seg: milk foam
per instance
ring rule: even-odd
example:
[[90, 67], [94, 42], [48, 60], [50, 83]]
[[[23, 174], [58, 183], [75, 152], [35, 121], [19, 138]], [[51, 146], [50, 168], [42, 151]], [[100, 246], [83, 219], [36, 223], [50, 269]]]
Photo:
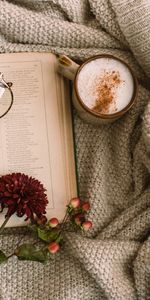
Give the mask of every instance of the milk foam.
[[111, 114], [121, 110], [126, 107], [131, 100], [133, 95], [134, 89], [134, 81], [131, 73], [127, 66], [122, 63], [118, 60], [111, 58], [98, 58], [86, 64], [81, 70], [78, 75], [78, 79], [77, 84], [78, 92], [83, 102], [87, 107], [91, 109], [95, 106], [96, 102], [96, 92], [95, 94], [98, 79], [102, 77], [106, 72], [111, 73], [115, 71], [119, 74], [121, 81], [119, 85], [115, 90], [115, 106], [113, 102], [109, 106], [107, 113], [102, 111], [102, 113], [107, 114]]

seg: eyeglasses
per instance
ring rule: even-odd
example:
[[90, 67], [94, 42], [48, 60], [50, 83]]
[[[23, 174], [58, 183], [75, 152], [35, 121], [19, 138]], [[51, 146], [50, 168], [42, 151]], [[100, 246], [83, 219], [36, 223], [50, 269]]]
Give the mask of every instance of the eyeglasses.
[[3, 73], [0, 72], [0, 118], [4, 117], [9, 111], [11, 109], [13, 102], [14, 98], [13, 93], [11, 88], [12, 84], [11, 82], [6, 83], [6, 81], [4, 79]]

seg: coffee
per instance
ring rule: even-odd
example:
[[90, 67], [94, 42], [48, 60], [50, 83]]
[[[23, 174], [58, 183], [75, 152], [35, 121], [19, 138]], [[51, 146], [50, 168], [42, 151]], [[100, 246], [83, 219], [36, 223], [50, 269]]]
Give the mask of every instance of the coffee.
[[86, 63], [83, 67], [78, 74], [77, 87], [79, 96], [84, 104], [85, 105], [94, 112], [102, 114], [113, 114], [123, 110], [130, 102], [133, 96], [134, 90], [134, 80], [131, 72], [127, 65], [118, 60], [114, 58], [103, 57], [99, 57]]

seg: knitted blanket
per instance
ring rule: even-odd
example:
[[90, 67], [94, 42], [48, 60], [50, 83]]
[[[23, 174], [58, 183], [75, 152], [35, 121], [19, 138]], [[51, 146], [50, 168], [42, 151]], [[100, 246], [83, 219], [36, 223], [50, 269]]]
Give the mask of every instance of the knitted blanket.
[[[0, 52], [39, 51], [51, 51], [55, 53], [63, 53], [78, 61], [83, 61], [92, 55], [104, 53], [114, 54], [130, 64], [138, 78], [139, 84], [139, 90], [137, 102], [134, 106], [124, 117], [112, 124], [97, 127], [84, 123], [74, 112], [75, 135], [77, 150], [77, 163], [80, 191], [80, 197], [90, 201], [92, 207], [88, 217], [94, 222], [93, 230], [84, 237], [79, 234], [66, 234], [65, 250], [55, 255], [53, 260], [45, 265], [35, 262], [21, 262], [14, 257], [10, 258], [9, 262], [0, 266], [0, 300], [112, 300], [150, 300], [150, 159], [150, 102], [149, 104], [150, 94], [150, 0], [42, 0], [0, 0]], [[21, 230], [12, 230], [0, 238], [0, 248], [10, 253], [22, 235]]]

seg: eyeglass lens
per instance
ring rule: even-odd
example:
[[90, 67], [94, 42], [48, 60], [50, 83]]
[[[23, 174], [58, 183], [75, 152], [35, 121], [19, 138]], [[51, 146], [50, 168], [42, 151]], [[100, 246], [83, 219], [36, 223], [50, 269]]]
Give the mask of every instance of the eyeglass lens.
[[12, 104], [12, 94], [9, 88], [3, 85], [3, 83], [0, 83], [0, 117], [4, 116], [9, 110]]

